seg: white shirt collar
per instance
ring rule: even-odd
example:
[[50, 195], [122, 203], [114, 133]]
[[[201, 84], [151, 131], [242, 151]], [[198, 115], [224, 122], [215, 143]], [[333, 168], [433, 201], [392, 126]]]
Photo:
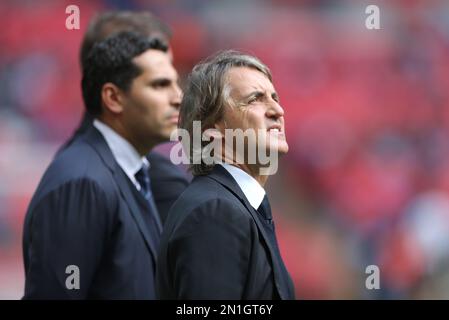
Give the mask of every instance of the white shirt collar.
[[135, 174], [144, 166], [148, 169], [150, 165], [146, 157], [141, 157], [135, 148], [125, 139], [116, 132], [110, 127], [104, 123], [97, 119], [94, 119], [93, 125], [98, 129], [105, 139], [116, 161], [138, 190], [140, 190], [140, 186], [135, 177]]
[[266, 193], [263, 187], [251, 176], [247, 173], [241, 169], [235, 166], [225, 163], [221, 163], [222, 166], [230, 173], [237, 183], [243, 192], [245, 196], [253, 208], [257, 210], [262, 202], [264, 197]]

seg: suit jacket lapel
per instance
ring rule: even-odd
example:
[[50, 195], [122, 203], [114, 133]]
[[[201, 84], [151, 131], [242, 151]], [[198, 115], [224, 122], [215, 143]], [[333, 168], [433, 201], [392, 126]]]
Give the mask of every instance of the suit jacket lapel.
[[120, 170], [116, 170], [114, 173], [121, 193], [128, 205], [132, 215], [136, 222], [142, 235], [144, 238], [148, 248], [152, 253], [154, 260], [157, 256], [157, 250], [156, 246], [151, 239], [148, 228], [142, 216], [142, 210], [136, 201], [136, 198], [131, 189], [132, 186], [130, 184], [129, 179], [120, 167]]
[[138, 228], [144, 239], [148, 249], [152, 254], [153, 258], [156, 259], [157, 253], [157, 249], [151, 239], [148, 228], [144, 222], [140, 208], [136, 201], [136, 197], [135, 196], [130, 188], [129, 178], [126, 175], [115, 160], [113, 155], [106, 142], [101, 134], [93, 125], [84, 135], [84, 139], [94, 148], [112, 173], [116, 181], [120, 191], [138, 227]]
[[[276, 287], [281, 298], [282, 299], [289, 299], [289, 294], [281, 287], [282, 282], [280, 278], [281, 276], [281, 267], [278, 262], [276, 258], [275, 252], [263, 227], [258, 213], [251, 205], [234, 179], [221, 165], [215, 165], [214, 170], [207, 176], [218, 182], [225, 187], [230, 191], [243, 203], [246, 208], [250, 213], [255, 221], [258, 228], [270, 252], [271, 260], [273, 263], [273, 269]], [[290, 291], [292, 288], [284, 288]]]

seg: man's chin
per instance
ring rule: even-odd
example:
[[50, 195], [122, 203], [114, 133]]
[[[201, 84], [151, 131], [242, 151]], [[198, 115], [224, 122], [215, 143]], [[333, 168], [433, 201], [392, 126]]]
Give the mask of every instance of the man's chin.
[[275, 146], [271, 146], [268, 148], [267, 149], [267, 154], [270, 154], [270, 149], [271, 151], [271, 152], [275, 152], [280, 156], [284, 155], [288, 153], [289, 147], [287, 143], [285, 142], [281, 142]]
[[288, 145], [286, 143], [285, 146], [279, 148], [278, 151], [279, 155], [284, 155], [288, 153], [289, 149]]
[[173, 136], [177, 136], [177, 126], [173, 126], [168, 128], [162, 132], [160, 134], [161, 143], [167, 142], [171, 141], [171, 137]]

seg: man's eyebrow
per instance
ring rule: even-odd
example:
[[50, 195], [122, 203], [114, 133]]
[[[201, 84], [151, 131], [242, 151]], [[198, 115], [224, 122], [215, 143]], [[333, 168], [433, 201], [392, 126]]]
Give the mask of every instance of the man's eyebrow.
[[[266, 95], [265, 92], [259, 90], [255, 90], [248, 94], [243, 97], [242, 100], [247, 100], [253, 98], [258, 98], [262, 97]], [[278, 102], [279, 102], [279, 96], [277, 92], [275, 91], [271, 93], [271, 97]]]
[[256, 91], [253, 91], [243, 97], [243, 100], [247, 100], [251, 98], [257, 98], [261, 97], [265, 95], [265, 93], [259, 90], [254, 90]]
[[172, 79], [163, 77], [159, 77], [161, 78], [156, 78], [149, 81], [150, 84], [153, 85], [169, 85], [172, 81]]

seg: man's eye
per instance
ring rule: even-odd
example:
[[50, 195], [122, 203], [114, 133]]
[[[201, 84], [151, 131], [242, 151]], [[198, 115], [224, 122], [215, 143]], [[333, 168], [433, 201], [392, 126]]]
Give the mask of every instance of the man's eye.
[[150, 84], [154, 88], [162, 88], [166, 87], [170, 85], [170, 82], [168, 81], [163, 80], [161, 81], [156, 81]]
[[255, 96], [249, 99], [248, 104], [251, 104], [255, 102], [260, 101], [264, 98], [263, 97], [262, 95], [258, 96], [260, 95], [256, 96]]

